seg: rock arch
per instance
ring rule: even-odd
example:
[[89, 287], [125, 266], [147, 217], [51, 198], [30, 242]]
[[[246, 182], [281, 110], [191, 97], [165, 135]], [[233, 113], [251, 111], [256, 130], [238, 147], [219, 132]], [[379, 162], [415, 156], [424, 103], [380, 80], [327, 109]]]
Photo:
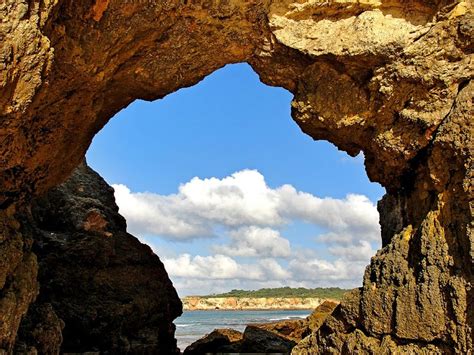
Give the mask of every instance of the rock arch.
[[113, 0], [47, 1], [7, 0], [0, 4], [1, 23], [0, 68], [0, 153], [0, 222], [2, 233], [0, 241], [0, 349], [11, 351], [19, 324], [37, 292], [37, 265], [31, 249], [32, 236], [25, 232], [19, 216], [27, 212], [31, 197], [37, 196], [66, 179], [80, 162], [95, 133], [119, 110], [138, 98], [154, 100], [198, 81], [225, 64], [248, 61], [264, 83], [287, 88], [293, 93], [292, 116], [304, 131], [315, 139], [327, 139], [352, 155], [364, 151], [369, 178], [386, 186], [388, 193], [380, 203], [383, 246], [367, 268], [363, 285], [315, 335], [300, 346], [301, 351], [375, 351], [390, 350], [448, 352], [466, 352], [473, 347], [473, 202], [472, 132], [473, 18], [471, 1], [439, 0], [428, 1], [304, 1], [228, 0], [197, 1], [193, 0]]

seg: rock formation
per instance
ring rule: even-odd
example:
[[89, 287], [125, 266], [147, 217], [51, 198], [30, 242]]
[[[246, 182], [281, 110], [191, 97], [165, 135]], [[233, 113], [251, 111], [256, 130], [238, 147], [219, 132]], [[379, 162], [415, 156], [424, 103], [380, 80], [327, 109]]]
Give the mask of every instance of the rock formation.
[[183, 307], [184, 310], [213, 310], [217, 309], [224, 310], [237, 310], [235, 309], [252, 310], [279, 309], [285, 310], [302, 309], [314, 309], [320, 305], [323, 300], [318, 298], [281, 297], [256, 298], [250, 297], [209, 297], [189, 296], [182, 299]]
[[227, 352], [236, 353], [276, 353], [289, 354], [296, 345], [301, 343], [302, 345], [300, 350], [301, 354], [311, 354], [311, 352], [305, 353], [306, 344], [310, 342], [325, 320], [330, 316], [337, 306], [338, 302], [326, 300], [313, 311], [311, 315], [304, 319], [278, 321], [274, 322], [248, 325], [243, 333], [230, 329], [217, 329], [192, 344], [185, 349], [184, 355]]
[[267, 354], [289, 354], [296, 343], [293, 339], [283, 336], [275, 332], [265, 329], [258, 325], [248, 325], [243, 333], [230, 329], [217, 329], [192, 344], [185, 349], [184, 355], [220, 354], [223, 353], [234, 353], [238, 354], [242, 353]]
[[[368, 178], [385, 186], [388, 192], [379, 204], [383, 246], [368, 266], [361, 289], [340, 306], [315, 336], [311, 353], [354, 351], [378, 353], [395, 349], [400, 352], [465, 353], [473, 348], [474, 292], [472, 287], [474, 254], [473, 189], [473, 56], [474, 21], [472, 1], [444, 0], [310, 0], [306, 1], [228, 0], [168, 0], [164, 1], [54, 0], [43, 1], [5, 0], [0, 5], [0, 321], [0, 348], [9, 353], [13, 349], [20, 323], [38, 292], [38, 263], [32, 248], [36, 235], [27, 218], [32, 200], [65, 180], [82, 160], [92, 138], [115, 113], [137, 98], [153, 100], [195, 83], [224, 64], [247, 61], [265, 83], [286, 88], [293, 93], [292, 116], [303, 131], [315, 139], [326, 139], [353, 156], [363, 151]], [[46, 304], [35, 311], [54, 322], [55, 317]], [[87, 226], [100, 229], [101, 217], [92, 213]]]
[[33, 250], [38, 258], [40, 290], [35, 302], [29, 309], [21, 324], [17, 340], [16, 353], [34, 349], [40, 354], [55, 354], [59, 352], [84, 352], [97, 351], [114, 353], [167, 354], [177, 353], [173, 321], [181, 312], [181, 303], [161, 262], [148, 246], [142, 244], [134, 237], [126, 232], [126, 224], [115, 203], [113, 189], [97, 174], [83, 163], [66, 182], [34, 201], [30, 213], [21, 224], [29, 226], [25, 234], [34, 236]]
[[243, 335], [240, 331], [224, 328], [226, 329], [217, 329], [198, 340], [189, 346], [184, 351], [183, 355], [199, 355], [209, 353], [222, 352], [235, 353], [240, 351], [240, 345], [243, 339]]

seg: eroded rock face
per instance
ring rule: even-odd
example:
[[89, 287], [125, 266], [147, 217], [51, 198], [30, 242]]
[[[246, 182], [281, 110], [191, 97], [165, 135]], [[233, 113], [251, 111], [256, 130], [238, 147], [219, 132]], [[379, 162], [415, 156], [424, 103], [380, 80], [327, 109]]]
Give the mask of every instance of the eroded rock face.
[[29, 230], [24, 232], [34, 236], [33, 249], [38, 259], [40, 291], [36, 301], [30, 309], [22, 323], [17, 343], [17, 353], [29, 348], [34, 348], [41, 354], [55, 354], [59, 352], [82, 352], [99, 351], [103, 353], [166, 354], [177, 353], [173, 321], [181, 312], [181, 303], [161, 262], [148, 246], [142, 244], [134, 237], [126, 232], [126, 221], [119, 215], [112, 188], [96, 173], [83, 163], [66, 182], [34, 201], [31, 213], [22, 224], [29, 226]]
[[22, 233], [20, 224], [17, 220], [18, 212], [14, 206], [10, 206], [9, 208], [0, 212], [0, 223], [1, 227], [0, 242], [0, 285], [1, 289], [0, 298], [0, 351], [11, 351], [16, 337], [18, 328], [22, 318], [27, 311], [31, 302], [33, 302], [38, 292], [39, 285], [37, 279], [38, 268], [36, 255], [31, 252], [31, 247], [34, 236]]
[[[398, 348], [410, 351], [466, 352], [473, 347], [474, 294], [472, 290], [474, 249], [473, 220], [473, 143], [472, 124], [474, 20], [471, 1], [442, 0], [420, 1], [385, 0], [279, 1], [187, 1], [181, 0], [159, 1], [54, 0], [46, 1], [7, 0], [0, 4], [1, 23], [0, 30], [0, 209], [0, 253], [0, 349], [11, 350], [19, 323], [37, 292], [35, 255], [31, 253], [32, 235], [22, 234], [17, 215], [28, 209], [31, 196], [40, 194], [64, 180], [81, 161], [93, 136], [113, 114], [137, 98], [155, 99], [196, 82], [223, 65], [247, 60], [267, 84], [285, 87], [293, 93], [292, 116], [303, 131], [316, 139], [327, 139], [353, 156], [363, 150], [368, 177], [386, 186], [388, 193], [379, 205], [384, 247], [374, 257], [365, 274], [363, 287], [322, 327], [312, 346], [314, 352], [361, 350], [378, 352]], [[92, 232], [105, 228], [100, 215], [92, 212], [83, 223]]]
[[15, 347], [15, 353], [20, 354], [43, 354], [52, 355], [60, 353], [63, 340], [62, 333], [64, 326], [64, 322], [58, 317], [51, 304], [38, 302], [31, 305], [26, 316], [22, 321], [17, 337]]

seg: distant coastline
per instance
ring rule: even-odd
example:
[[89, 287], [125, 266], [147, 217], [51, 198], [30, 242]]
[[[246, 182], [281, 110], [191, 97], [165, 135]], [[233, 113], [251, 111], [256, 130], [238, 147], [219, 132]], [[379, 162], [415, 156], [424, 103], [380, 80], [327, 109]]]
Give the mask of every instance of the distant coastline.
[[187, 311], [204, 310], [221, 310], [225, 311], [238, 310], [310, 310], [314, 309], [326, 300], [330, 300], [338, 302], [348, 290], [337, 288], [321, 288], [313, 289], [282, 287], [284, 288], [262, 289], [254, 291], [238, 290], [233, 290], [226, 293], [201, 296], [187, 296], [182, 299], [183, 309]]
[[208, 297], [190, 296], [182, 299], [183, 305], [183, 309], [187, 311], [200, 310], [221, 310], [225, 311], [246, 310], [312, 310], [319, 306], [324, 300], [319, 298], [284, 297], [271, 297], [267, 298], [261, 297], [257, 298], [243, 297]]

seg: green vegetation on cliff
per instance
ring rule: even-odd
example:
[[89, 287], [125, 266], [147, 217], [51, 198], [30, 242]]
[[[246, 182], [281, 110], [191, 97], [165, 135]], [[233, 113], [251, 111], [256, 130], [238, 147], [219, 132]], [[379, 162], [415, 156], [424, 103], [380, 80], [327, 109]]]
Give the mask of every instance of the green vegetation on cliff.
[[242, 297], [257, 298], [280, 297], [290, 297], [313, 298], [320, 298], [341, 299], [344, 294], [350, 290], [346, 289], [342, 289], [337, 287], [325, 288], [315, 288], [311, 289], [299, 287], [301, 288], [280, 287], [282, 288], [265, 288], [257, 290], [240, 290], [234, 289], [231, 291], [226, 293], [203, 296], [203, 298], [218, 297]]

